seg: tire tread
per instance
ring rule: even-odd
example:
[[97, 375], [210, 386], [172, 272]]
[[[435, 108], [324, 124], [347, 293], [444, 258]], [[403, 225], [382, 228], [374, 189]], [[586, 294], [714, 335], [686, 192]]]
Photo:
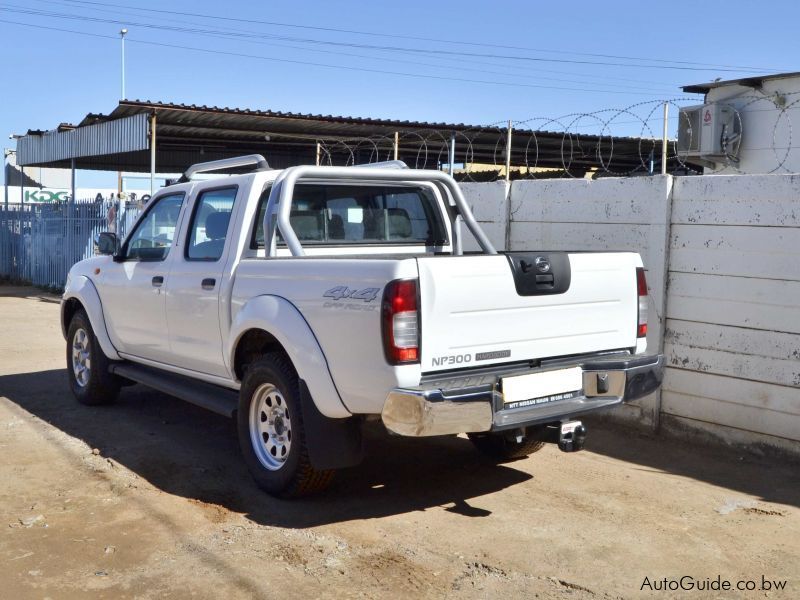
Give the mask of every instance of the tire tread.
[[[89, 406], [97, 406], [110, 404], [116, 401], [120, 387], [120, 380], [109, 371], [110, 361], [103, 352], [95, 335], [87, 313], [81, 307], [73, 316], [69, 324], [66, 349], [67, 353], [67, 376], [73, 394], [80, 403]], [[84, 328], [90, 339], [90, 349], [91, 369], [89, 384], [81, 388], [74, 379], [71, 358], [73, 334], [78, 327]]]
[[[288, 357], [283, 352], [271, 352], [250, 363], [244, 375], [242, 389], [248, 389], [252, 386], [248, 380], [261, 368], [267, 368], [278, 372], [291, 387], [290, 392], [293, 396], [292, 411], [296, 416], [293, 420], [293, 433], [298, 430], [300, 435], [295, 434], [292, 447], [298, 447], [300, 453], [295, 471], [283, 489], [276, 490], [264, 480], [272, 475], [264, 470], [257, 461], [251, 465], [252, 459], [246, 461], [257, 484], [267, 492], [283, 498], [297, 498], [321, 492], [331, 484], [335, 475], [335, 470], [316, 470], [311, 463], [306, 445], [302, 411], [299, 399], [299, 383], [297, 374]], [[242, 449], [246, 456], [253, 450], [245, 446], [250, 444], [248, 425], [249, 413], [249, 397], [246, 408], [242, 397], [239, 409], [239, 432]], [[263, 472], [254, 472], [254, 468], [261, 468]]]

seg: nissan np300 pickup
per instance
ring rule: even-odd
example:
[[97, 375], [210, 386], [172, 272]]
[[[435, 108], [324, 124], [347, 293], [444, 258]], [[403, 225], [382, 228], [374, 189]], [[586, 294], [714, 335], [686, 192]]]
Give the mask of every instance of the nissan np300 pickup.
[[[647, 287], [640, 255], [628, 252], [497, 252], [474, 218], [455, 180], [440, 171], [409, 170], [399, 161], [364, 167], [297, 167], [271, 171], [262, 156], [255, 155], [191, 166], [182, 181], [157, 192], [123, 241], [106, 232], [98, 238], [101, 255], [76, 263], [67, 278], [61, 313], [71, 390], [80, 402], [92, 405], [113, 402], [121, 386], [136, 381], [236, 419], [242, 454], [257, 484], [271, 494], [290, 497], [321, 489], [329, 483], [335, 469], [359, 463], [362, 455], [361, 430], [364, 421], [379, 419], [391, 433], [415, 437], [466, 433], [478, 449], [499, 462], [527, 455], [553, 440], [565, 451], [581, 448], [586, 430], [575, 417], [653, 393], [661, 382], [662, 356], [646, 353]], [[198, 181], [197, 173], [253, 167], [245, 173]], [[478, 241], [479, 253], [463, 252], [464, 228]]]

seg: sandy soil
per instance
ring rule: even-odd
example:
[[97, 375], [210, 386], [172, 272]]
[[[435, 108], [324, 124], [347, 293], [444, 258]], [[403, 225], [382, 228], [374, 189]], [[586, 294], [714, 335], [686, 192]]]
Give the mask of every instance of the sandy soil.
[[[28, 288], [0, 287], [0, 598], [439, 598], [458, 598], [800, 597], [800, 467], [785, 461], [747, 455], [737, 451], [654, 437], [602, 423], [592, 423], [585, 452], [564, 455], [551, 445], [530, 458], [499, 467], [484, 463], [465, 438], [406, 440], [371, 431], [368, 437], [369, 456], [362, 466], [342, 472], [331, 490], [315, 498], [294, 502], [276, 501], [255, 488], [240, 458], [231, 422], [140, 386], [125, 388], [117, 405], [93, 409], [76, 404], [67, 387], [57, 299]], [[656, 592], [641, 585], [684, 576], [729, 580], [789, 580], [785, 592]]]

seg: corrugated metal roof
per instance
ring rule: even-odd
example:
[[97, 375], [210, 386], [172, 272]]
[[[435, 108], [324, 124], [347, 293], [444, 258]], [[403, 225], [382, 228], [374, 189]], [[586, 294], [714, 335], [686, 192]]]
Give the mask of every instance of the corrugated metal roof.
[[[287, 122], [295, 121], [312, 121], [322, 125], [338, 124], [343, 125], [367, 125], [371, 127], [384, 127], [393, 132], [398, 129], [477, 130], [498, 131], [496, 127], [477, 126], [460, 123], [431, 122], [328, 115], [286, 112], [254, 109], [168, 103], [159, 101], [122, 100], [114, 111], [108, 116], [97, 114], [88, 116], [84, 121], [93, 120], [111, 119], [137, 112], [143, 108], [156, 111], [159, 115], [167, 114], [184, 122], [193, 120], [191, 113], [207, 115], [199, 119], [205, 119], [214, 114], [226, 115], [226, 119], [233, 117], [242, 117], [241, 123], [263, 122], [265, 118]], [[255, 117], [257, 121], [252, 120], [247, 117]], [[177, 116], [181, 112], [186, 113], [182, 116]]]
[[[21, 139], [20, 149], [38, 136], [49, 141], [37, 143], [50, 148], [49, 152], [26, 150], [26, 164], [67, 168], [71, 156], [78, 151], [74, 141], [68, 144], [69, 134], [76, 137], [85, 130], [91, 132], [81, 154], [75, 155], [78, 168], [86, 169], [149, 171], [145, 120], [152, 114], [157, 116], [157, 169], [162, 172], [179, 172], [194, 162], [252, 153], [262, 153], [275, 168], [314, 163], [318, 140], [324, 144], [325, 162], [329, 159], [335, 164], [373, 161], [377, 153], [382, 159], [391, 158], [395, 132], [399, 134], [399, 157], [413, 167], [436, 168], [446, 160], [450, 135], [456, 134], [456, 162], [496, 164], [504, 162], [506, 127], [296, 113], [132, 100], [122, 100], [110, 114], [89, 114], [76, 126], [65, 124], [59, 125], [64, 145], [73, 149], [56, 152], [56, 140], [50, 140], [50, 133], [33, 132]], [[660, 141], [636, 138], [575, 134], [515, 128], [512, 138], [511, 165], [580, 169], [603, 167], [618, 172], [642, 168], [642, 154], [660, 154]], [[103, 140], [116, 134], [119, 123], [128, 119], [141, 119], [141, 128], [132, 134], [137, 140], [129, 144]], [[608, 155], [613, 147], [613, 165], [603, 164], [598, 154]]]
[[148, 133], [148, 115], [143, 113], [127, 117], [75, 128], [60, 126], [56, 130], [39, 133], [30, 133], [17, 139], [17, 163], [21, 166], [56, 162], [74, 158], [97, 156], [146, 150], [149, 146]]

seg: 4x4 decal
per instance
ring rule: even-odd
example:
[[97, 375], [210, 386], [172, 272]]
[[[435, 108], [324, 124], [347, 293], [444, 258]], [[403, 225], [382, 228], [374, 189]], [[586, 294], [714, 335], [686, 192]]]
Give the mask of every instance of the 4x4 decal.
[[361, 300], [365, 302], [370, 302], [376, 299], [380, 288], [365, 288], [361, 290], [350, 289], [346, 286], [337, 286], [326, 291], [322, 296], [326, 298], [331, 298], [338, 301], [342, 299]]

